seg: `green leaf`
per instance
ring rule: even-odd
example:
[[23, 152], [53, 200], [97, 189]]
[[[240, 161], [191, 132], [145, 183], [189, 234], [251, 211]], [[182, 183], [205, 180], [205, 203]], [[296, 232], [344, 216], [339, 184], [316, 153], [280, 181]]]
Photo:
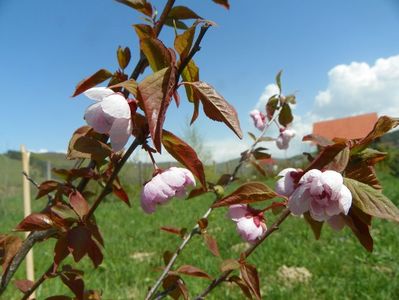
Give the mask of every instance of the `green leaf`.
[[277, 108], [279, 103], [279, 99], [278, 95], [274, 95], [269, 98], [265, 108], [266, 110], [267, 115], [268, 119], [272, 119]]
[[348, 178], [344, 178], [344, 183], [348, 188], [352, 195], [352, 205], [357, 207], [364, 212], [372, 216], [397, 222], [399, 222], [399, 209], [385, 196], [379, 191], [365, 184], [355, 180]]
[[186, 82], [183, 84], [192, 86], [195, 92], [200, 99], [202, 103], [205, 114], [211, 119], [216, 121], [223, 122], [240, 138], [242, 138], [242, 133], [236, 110], [210, 85], [206, 83], [201, 81], [195, 82]]
[[84, 79], [78, 83], [72, 96], [73, 97], [74, 97], [95, 86], [98, 84], [103, 82], [108, 79], [112, 77], [113, 74], [109, 71], [105, 69], [101, 69], [92, 75]]
[[162, 143], [167, 151], [178, 161], [182, 164], [194, 174], [200, 181], [204, 189], [206, 189], [206, 182], [204, 169], [203, 165], [201, 161], [198, 157], [194, 149], [185, 142], [170, 132], [163, 129]]
[[117, 50], [117, 57], [119, 65], [121, 69], [125, 69], [128, 65], [130, 61], [131, 57], [131, 53], [129, 48], [127, 47], [126, 47], [123, 49], [119, 46]]
[[288, 124], [292, 123], [293, 119], [293, 116], [289, 104], [285, 103], [284, 103], [280, 112], [279, 117], [279, 122], [282, 126], [287, 127]]
[[133, 79], [129, 79], [129, 80], [124, 81], [120, 83], [111, 86], [108, 88], [117, 88], [121, 87], [126, 89], [131, 94], [136, 97], [137, 97], [137, 86], [138, 86], [137, 82]]
[[274, 198], [278, 196], [272, 189], [263, 183], [259, 182], [250, 182], [242, 185], [232, 193], [216, 202], [216, 203], [212, 205], [213, 208], [225, 206], [229, 206], [235, 204], [244, 204], [262, 201], [268, 200]]
[[191, 49], [195, 33], [196, 26], [192, 26], [189, 28], [181, 34], [175, 37], [174, 46], [177, 52], [179, 53], [180, 57], [180, 61], [183, 61], [186, 57]]
[[315, 220], [310, 216], [309, 212], [307, 212], [303, 214], [306, 221], [310, 226], [314, 234], [316, 240], [319, 240], [321, 234], [321, 230], [323, 225], [323, 222], [320, 222]]
[[202, 18], [189, 8], [184, 6], [176, 6], [172, 8], [168, 15], [168, 18], [173, 19], [178, 19], [182, 20], [189, 19], [202, 19]]
[[280, 70], [277, 74], [275, 80], [277, 86], [278, 86], [280, 93], [280, 95], [282, 91], [281, 80], [282, 70]]
[[145, 38], [140, 41], [140, 45], [141, 49], [146, 57], [153, 72], [156, 72], [160, 70], [170, 66], [172, 61], [171, 53], [163, 43], [159, 39], [153, 38]]

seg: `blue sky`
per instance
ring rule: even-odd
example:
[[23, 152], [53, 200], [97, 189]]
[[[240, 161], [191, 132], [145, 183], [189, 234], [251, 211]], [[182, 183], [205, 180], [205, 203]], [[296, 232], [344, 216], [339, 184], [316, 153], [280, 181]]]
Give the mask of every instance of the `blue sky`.
[[[190, 6], [202, 17], [215, 21], [218, 26], [209, 30], [202, 44], [202, 50], [195, 59], [201, 70], [201, 79], [213, 85], [237, 109], [244, 133], [252, 128], [248, 114], [256, 105], [280, 68], [284, 70], [283, 81], [284, 91], [297, 93], [298, 103], [294, 111], [301, 123], [297, 125], [298, 133], [308, 133], [312, 120], [343, 116], [374, 109], [383, 114], [387, 107], [374, 107], [374, 101], [380, 102], [389, 99], [386, 106], [399, 106], [399, 90], [395, 89], [393, 83], [399, 79], [396, 75], [398, 63], [396, 57], [399, 53], [399, 3], [394, 0], [339, 0], [331, 1], [309, 0], [285, 0], [231, 1], [230, 12], [214, 4], [211, 0], [183, 1], [176, 0], [177, 4]], [[18, 149], [21, 142], [32, 150], [65, 151], [69, 138], [75, 129], [84, 124], [83, 116], [85, 108], [92, 103], [83, 96], [71, 98], [76, 83], [101, 67], [114, 71], [117, 67], [115, 52], [119, 45], [131, 47], [133, 63], [138, 59], [137, 39], [131, 25], [140, 22], [139, 16], [131, 9], [111, 0], [31, 1], [0, 0], [0, 80], [2, 88], [0, 118], [0, 153], [10, 149]], [[217, 146], [216, 160], [221, 160], [231, 154], [223, 155], [221, 148], [232, 149], [231, 145], [237, 145], [237, 154], [246, 142], [240, 144], [231, 131], [221, 124], [208, 121], [202, 112], [196, 125], [210, 149]], [[184, 102], [179, 109], [172, 108], [166, 122], [166, 127], [180, 136], [184, 131], [186, 119], [191, 116], [192, 106]], [[364, 82], [358, 80], [362, 70], [370, 71], [369, 78], [378, 78], [372, 91], [368, 92], [372, 85], [363, 85], [362, 92], [357, 91]], [[345, 101], [357, 104], [350, 108], [334, 110], [332, 104]], [[171, 45], [173, 34], [172, 28], [166, 28], [161, 36]], [[382, 97], [368, 102], [356, 102], [371, 93]], [[161, 9], [165, 1], [152, 1], [155, 6]], [[340, 82], [348, 85], [345, 91], [339, 90]], [[303, 150], [302, 146], [293, 147], [293, 152]], [[330, 106], [321, 106], [328, 102]]]

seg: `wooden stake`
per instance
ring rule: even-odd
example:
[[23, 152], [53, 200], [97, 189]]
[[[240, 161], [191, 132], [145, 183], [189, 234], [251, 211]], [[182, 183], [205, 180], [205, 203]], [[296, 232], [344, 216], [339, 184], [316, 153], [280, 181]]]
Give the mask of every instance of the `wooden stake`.
[[[22, 175], [23, 179], [23, 187], [24, 209], [24, 215], [25, 217], [31, 214], [31, 200], [30, 187], [30, 183], [26, 177]], [[32, 248], [28, 253], [26, 257], [26, 269], [27, 279], [34, 282], [34, 271], [33, 252]], [[29, 165], [30, 153], [26, 151], [25, 146], [21, 144], [22, 166], [23, 172], [29, 175]], [[34, 292], [31, 296], [32, 299], [36, 298]], [[26, 231], [25, 236], [27, 237], [29, 233]]]

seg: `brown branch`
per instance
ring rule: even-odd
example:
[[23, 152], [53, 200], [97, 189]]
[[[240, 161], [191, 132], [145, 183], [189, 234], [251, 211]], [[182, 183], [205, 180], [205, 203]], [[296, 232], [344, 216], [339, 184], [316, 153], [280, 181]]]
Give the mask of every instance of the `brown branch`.
[[[196, 224], [191, 231], [183, 240], [175, 252], [162, 273], [158, 278], [155, 284], [151, 288], [147, 294], [145, 299], [149, 300], [153, 298], [155, 293], [161, 284], [164, 279], [168, 274], [173, 266], [178, 257], [185, 247], [189, 242], [196, 234], [200, 233], [198, 224]], [[259, 142], [261, 138], [265, 133], [270, 126], [278, 116], [281, 111], [281, 107], [268, 122], [263, 130], [259, 136], [247, 151], [247, 153], [251, 153]], [[235, 168], [228, 181], [226, 185], [230, 184], [236, 176], [239, 170], [242, 166], [246, 160], [247, 156], [243, 156]], [[209, 207], [205, 214], [200, 219], [207, 219], [210, 214], [212, 213], [213, 209], [212, 207]], [[196, 48], [200, 46], [198, 43], [197, 47], [193, 47], [192, 51], [197, 52]], [[165, 294], [162, 292], [154, 296], [158, 299], [161, 294]], [[191, 59], [193, 57], [188, 54], [187, 59]], [[207, 28], [206, 26], [203, 32], [206, 32]], [[217, 200], [216, 198], [212, 204]], [[267, 235], [271, 234], [266, 232]], [[201, 39], [203, 37], [198, 37]], [[202, 27], [201, 30], [202, 33]]]
[[24, 259], [27, 254], [34, 245], [38, 242], [48, 238], [56, 233], [56, 229], [48, 229], [50, 230], [32, 232], [23, 242], [20, 248], [7, 268], [1, 278], [0, 283], [0, 296], [4, 292], [10, 281]]
[[[32, 293], [47, 279], [49, 274], [53, 271], [54, 265], [55, 264], [51, 264], [51, 265], [47, 270], [47, 271], [43, 273], [41, 277], [35, 282], [29, 290], [29, 291], [26, 292], [21, 299], [22, 300], [28, 300]], [[30, 290], [32, 290], [33, 291], [29, 293]]]
[[[274, 232], [278, 230], [281, 223], [290, 215], [290, 211], [287, 207], [280, 215], [276, 221], [269, 227], [264, 236], [243, 253], [243, 256], [246, 258], [252, 254], [260, 244]], [[221, 283], [226, 280], [233, 270], [229, 270], [222, 273], [218, 278], [214, 279], [204, 291], [193, 299], [197, 300], [202, 300], [207, 295], [216, 287]]]
[[[112, 190], [112, 185], [118, 174], [132, 153], [143, 141], [136, 138], [114, 170], [102, 191], [91, 207], [86, 217], [87, 219], [91, 217], [98, 206], [102, 201]], [[38, 238], [41, 236], [40, 232], [33, 232], [24, 242], [21, 248], [11, 263], [10, 266], [15, 263], [16, 267], [3, 275], [0, 288], [0, 296], [5, 289], [19, 266], [26, 255], [36, 242], [44, 238]], [[168, 0], [160, 17], [154, 29], [156, 36], [160, 33], [168, 15], [173, 6], [175, 0]], [[148, 62], [143, 53], [140, 53], [140, 59], [129, 78], [136, 80], [148, 65]], [[44, 273], [24, 295], [23, 299], [28, 299], [31, 294], [43, 283], [50, 269], [52, 270], [53, 263], [48, 270]], [[82, 178], [78, 185], [77, 189], [81, 192], [85, 189], [90, 179], [86, 178]], [[91, 160], [88, 167], [94, 169], [96, 165], [95, 161]], [[53, 235], [55, 233], [48, 230], [46, 237]], [[125, 89], [124, 93], [126, 97], [128, 96]], [[3, 277], [4, 279], [4, 285], [3, 282]]]

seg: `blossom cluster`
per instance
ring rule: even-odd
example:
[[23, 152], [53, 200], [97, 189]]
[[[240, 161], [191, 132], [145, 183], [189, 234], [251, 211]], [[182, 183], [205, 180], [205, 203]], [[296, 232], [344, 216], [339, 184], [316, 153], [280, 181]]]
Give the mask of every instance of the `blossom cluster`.
[[343, 227], [344, 221], [340, 216], [341, 213], [347, 215], [352, 204], [352, 195], [348, 188], [344, 185], [342, 175], [335, 171], [330, 170], [322, 171], [315, 169], [310, 170], [304, 174], [301, 169], [288, 168], [283, 170], [278, 174], [281, 178], [276, 182], [276, 192], [284, 196], [288, 197], [288, 207], [294, 215], [300, 215], [308, 211], [311, 217], [317, 221], [326, 221], [335, 229], [339, 229]]

